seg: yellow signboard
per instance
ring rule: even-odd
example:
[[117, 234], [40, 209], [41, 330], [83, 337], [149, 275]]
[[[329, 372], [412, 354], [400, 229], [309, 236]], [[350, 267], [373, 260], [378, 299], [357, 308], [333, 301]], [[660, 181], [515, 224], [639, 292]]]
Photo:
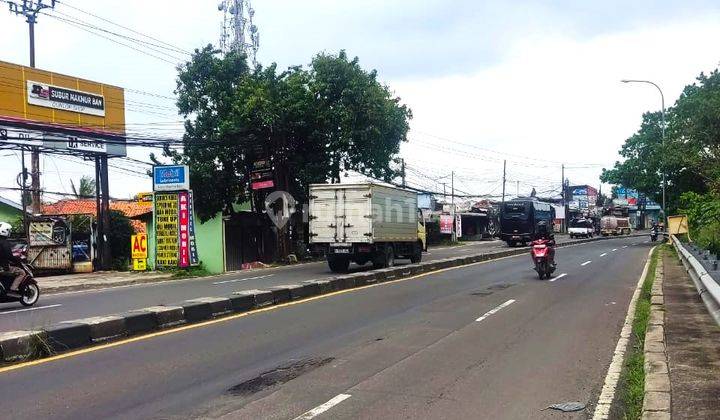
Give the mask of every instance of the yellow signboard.
[[178, 228], [179, 224], [178, 201], [178, 193], [155, 193], [154, 200], [155, 211], [156, 255], [156, 265], [159, 267], [178, 267]]
[[135, 196], [135, 201], [144, 206], [152, 206], [153, 197], [153, 193], [151, 192], [144, 192], [142, 193], [137, 193]]
[[147, 234], [141, 233], [142, 234], [131, 235], [131, 257], [134, 259], [145, 259], [148, 257], [147, 248]]
[[133, 259], [133, 271], [146, 271], [147, 269], [147, 260], [145, 259]]
[[2, 85], [0, 92], [0, 116], [41, 123], [60, 124], [65, 126], [86, 128], [118, 134], [125, 134], [125, 109], [124, 90], [118, 87], [42, 70], [0, 61], [0, 78]]
[[687, 216], [683, 215], [678, 216], [668, 216], [669, 232], [670, 234], [675, 235], [684, 234], [689, 233]]

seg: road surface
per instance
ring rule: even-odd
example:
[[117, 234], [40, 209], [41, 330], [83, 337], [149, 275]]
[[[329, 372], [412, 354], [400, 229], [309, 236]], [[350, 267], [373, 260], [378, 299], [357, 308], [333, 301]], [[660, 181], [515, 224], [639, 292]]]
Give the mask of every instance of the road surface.
[[[178, 418], [275, 419], [314, 418], [330, 419], [381, 418], [587, 418], [597, 400], [631, 297], [651, 245], [643, 238], [623, 238], [558, 249], [559, 268], [553, 281], [538, 281], [527, 256], [512, 257], [331, 295], [142, 338], [104, 348], [92, 348], [75, 355], [0, 372], [0, 388], [6, 401], [3, 417], [17, 419]], [[589, 405], [584, 412], [565, 414], [543, 409], [549, 404], [577, 400]]]

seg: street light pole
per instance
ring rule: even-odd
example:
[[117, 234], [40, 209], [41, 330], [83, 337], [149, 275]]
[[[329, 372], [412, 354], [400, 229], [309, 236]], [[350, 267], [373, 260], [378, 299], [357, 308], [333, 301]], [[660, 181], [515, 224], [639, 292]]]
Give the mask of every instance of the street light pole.
[[[630, 80], [626, 79], [620, 81], [623, 83], [642, 83], [649, 84], [655, 87], [658, 91], [660, 93], [662, 110], [661, 117], [662, 122], [661, 125], [661, 130], [663, 151], [664, 151], [665, 141], [665, 137], [666, 115], [664, 95], [661, 88], [654, 82], [646, 80]], [[661, 159], [662, 185], [662, 204], [663, 218], [667, 227], [666, 197], [666, 172], [664, 159]]]

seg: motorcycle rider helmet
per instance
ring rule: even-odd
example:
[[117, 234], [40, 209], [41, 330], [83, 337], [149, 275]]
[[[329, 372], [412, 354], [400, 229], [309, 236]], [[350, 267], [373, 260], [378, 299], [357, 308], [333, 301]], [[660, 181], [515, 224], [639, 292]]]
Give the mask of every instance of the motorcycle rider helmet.
[[537, 230], [538, 234], [545, 235], [548, 233], [548, 225], [546, 221], [544, 220], [542, 220], [537, 223]]
[[9, 237], [11, 233], [12, 227], [9, 223], [4, 222], [0, 222], [0, 237], [7, 238]]

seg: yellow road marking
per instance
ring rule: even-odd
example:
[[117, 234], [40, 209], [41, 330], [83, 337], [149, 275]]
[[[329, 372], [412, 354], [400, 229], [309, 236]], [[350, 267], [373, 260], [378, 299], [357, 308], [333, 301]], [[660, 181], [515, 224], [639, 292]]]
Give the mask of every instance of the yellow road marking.
[[[16, 370], [85, 354], [157, 337], [224, 322], [230, 321], [251, 315], [270, 311], [286, 307], [353, 292], [379, 286], [407, 281], [452, 270], [470, 267], [525, 255], [526, 253], [513, 255], [457, 266], [445, 268], [404, 278], [338, 291], [285, 303], [266, 307], [224, 317], [182, 326], [148, 334], [81, 349], [44, 358], [7, 366], [0, 368], [0, 374]], [[564, 247], [583, 245], [587, 243], [565, 245]]]

